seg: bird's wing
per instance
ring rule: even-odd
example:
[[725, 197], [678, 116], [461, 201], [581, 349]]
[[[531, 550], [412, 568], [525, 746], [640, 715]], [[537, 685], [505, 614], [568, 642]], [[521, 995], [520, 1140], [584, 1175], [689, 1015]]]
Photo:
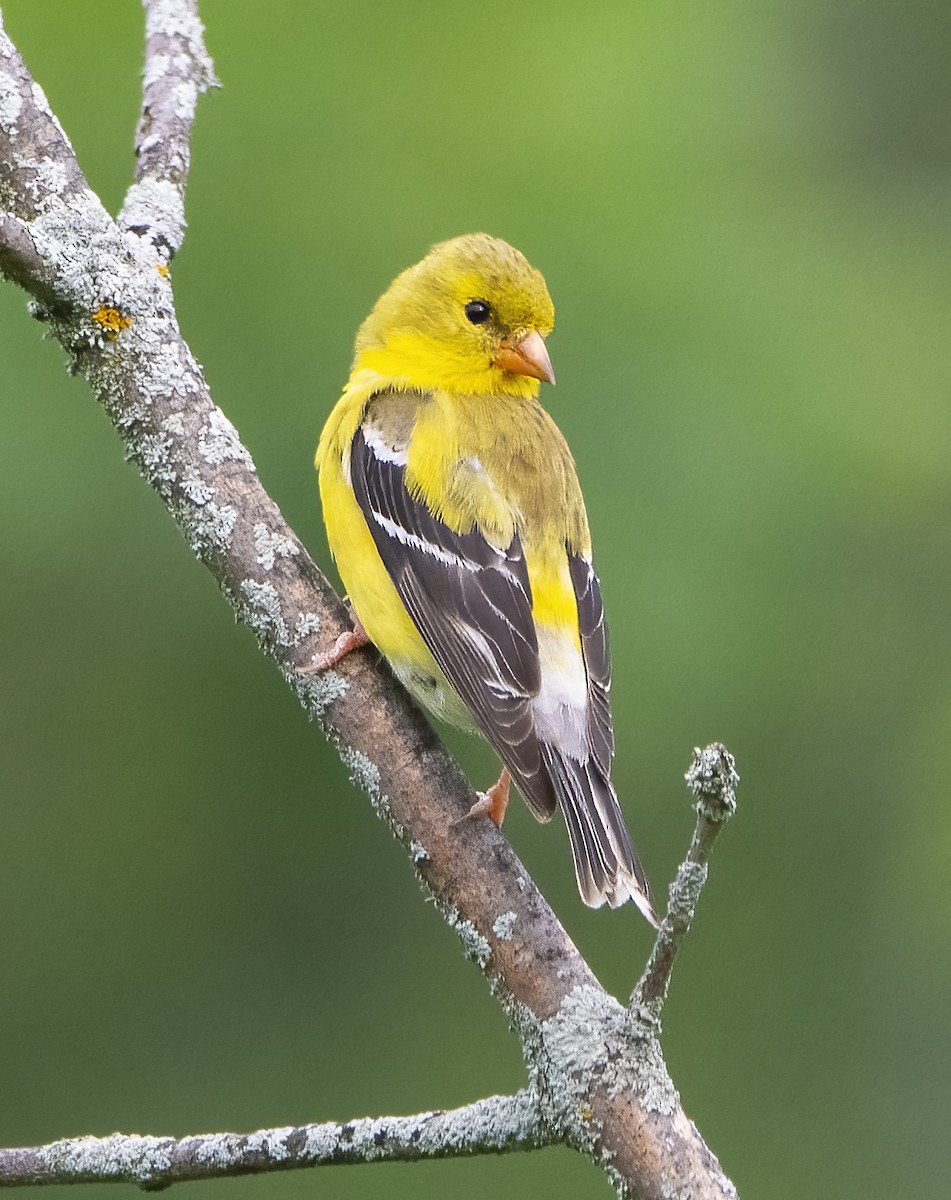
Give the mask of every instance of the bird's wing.
[[556, 808], [556, 796], [542, 762], [530, 703], [540, 687], [538, 647], [532, 612], [532, 595], [523, 551], [517, 533], [507, 547], [495, 546], [476, 529], [460, 534], [436, 517], [424, 502], [412, 496], [406, 485], [406, 452], [366, 422], [356, 433], [350, 451], [350, 482], [378, 551], [402, 601], [435, 660], [509, 770], [536, 816], [545, 820]]
[[609, 773], [615, 749], [613, 726], [610, 704], [611, 668], [607, 629], [599, 581], [591, 563], [579, 555], [569, 555], [569, 571], [578, 606], [579, 632], [588, 683], [588, 700], [586, 738], [590, 751], [604, 772]]
[[[581, 656], [584, 663], [584, 697], [573, 702], [566, 695], [557, 707], [548, 700], [546, 720], [539, 726], [542, 761], [557, 790], [569, 834], [579, 891], [587, 904], [596, 907], [607, 901], [614, 908], [632, 898], [648, 919], [656, 924], [649, 886], [625, 822], [611, 778], [614, 741], [610, 704], [610, 655], [599, 582], [588, 559], [568, 553], [569, 572], [577, 606]], [[544, 679], [541, 694], [544, 700], [546, 689]]]

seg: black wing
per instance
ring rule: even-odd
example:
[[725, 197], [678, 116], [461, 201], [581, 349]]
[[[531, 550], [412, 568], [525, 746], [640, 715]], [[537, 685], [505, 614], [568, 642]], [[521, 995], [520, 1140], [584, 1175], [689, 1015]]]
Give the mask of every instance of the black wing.
[[560, 753], [557, 747], [542, 746], [543, 759], [557, 787], [571, 843], [579, 890], [586, 903], [596, 907], [606, 900], [613, 908], [631, 898], [654, 926], [658, 924], [647, 879], [628, 830], [611, 779], [611, 765], [614, 754], [614, 737], [609, 695], [611, 674], [609, 645], [599, 582], [590, 561], [569, 553], [569, 569], [578, 608], [579, 632], [587, 679], [587, 699], [584, 733], [587, 755], [579, 759]]
[[511, 773], [526, 800], [539, 818], [548, 818], [556, 807], [556, 796], [542, 762], [535, 732], [531, 701], [540, 688], [538, 649], [533, 619], [531, 587], [518, 534], [505, 549], [494, 546], [477, 530], [457, 533], [408, 492], [405, 479], [405, 454], [386, 445], [372, 430], [359, 429], [351, 446], [350, 469], [352, 487], [382, 560], [410, 616], [437, 663]]
[[599, 582], [591, 563], [578, 556], [570, 555], [569, 570], [578, 605], [579, 631], [588, 682], [588, 707], [586, 737], [590, 750], [604, 773], [609, 775], [615, 747], [610, 701], [611, 668], [608, 636]]

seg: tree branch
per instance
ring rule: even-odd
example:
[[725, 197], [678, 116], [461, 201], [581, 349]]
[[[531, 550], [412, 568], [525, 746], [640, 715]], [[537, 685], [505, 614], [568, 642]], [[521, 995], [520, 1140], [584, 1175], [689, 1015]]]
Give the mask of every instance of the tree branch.
[[181, 247], [185, 231], [184, 200], [190, 164], [191, 133], [199, 94], [218, 85], [213, 64], [204, 45], [204, 30], [198, 15], [197, 0], [142, 0], [146, 11], [146, 60], [143, 87], [143, 104], [136, 137], [136, 172], [119, 217], [119, 226], [142, 237], [146, 235], [170, 260]]
[[696, 798], [697, 823], [687, 856], [670, 888], [668, 910], [662, 922], [647, 966], [631, 997], [632, 1008], [640, 1009], [658, 1020], [665, 1000], [674, 963], [682, 943], [689, 932], [708, 873], [708, 861], [716, 840], [736, 808], [735, 791], [739, 781], [733, 757], [722, 744], [714, 743], [703, 750], [695, 749], [693, 762], [685, 777]]
[[[87, 184], [64, 134], [0, 25], [0, 206], [8, 217], [0, 227], [0, 267], [41, 302], [37, 309], [116, 426], [127, 453], [165, 503], [198, 558], [209, 568], [237, 615], [276, 663], [308, 714], [325, 730], [358, 783], [409, 854], [416, 872], [468, 954], [482, 970], [521, 1039], [530, 1086], [508, 1113], [512, 1123], [491, 1136], [513, 1146], [528, 1128], [580, 1150], [606, 1171], [623, 1197], [735, 1197], [735, 1191], [684, 1112], [665, 1067], [652, 1012], [626, 1009], [604, 991], [494, 823], [459, 821], [476, 797], [422, 716], [370, 652], [356, 652], [325, 676], [304, 676], [297, 670], [349, 626], [346, 610], [260, 483], [250, 455], [209, 393], [201, 372], [178, 328], [166, 261], [181, 238], [180, 198], [184, 191], [191, 103], [212, 77], [192, 2], [158, 0], [150, 5], [150, 55], [140, 160], [140, 182], [174, 186], [178, 207], [162, 200], [143, 226], [125, 210], [125, 229], [111, 219]], [[178, 69], [189, 79], [183, 113], [167, 113], [163, 37], [189, 47]], [[169, 136], [170, 150], [150, 142]], [[491, 1137], [484, 1149], [501, 1148]]]
[[243, 1175], [253, 1175], [310, 1167], [359, 1163], [413, 1161], [537, 1149], [553, 1143], [554, 1135], [543, 1127], [529, 1093], [523, 1091], [511, 1096], [494, 1096], [454, 1110], [423, 1113], [406, 1117], [365, 1118], [344, 1123], [328, 1123], [260, 1130], [249, 1134], [223, 1133], [171, 1138], [116, 1134], [105, 1138], [86, 1137], [61, 1140], [42, 1147], [0, 1150], [0, 1188], [64, 1183], [131, 1183], [151, 1191], [179, 1182]]

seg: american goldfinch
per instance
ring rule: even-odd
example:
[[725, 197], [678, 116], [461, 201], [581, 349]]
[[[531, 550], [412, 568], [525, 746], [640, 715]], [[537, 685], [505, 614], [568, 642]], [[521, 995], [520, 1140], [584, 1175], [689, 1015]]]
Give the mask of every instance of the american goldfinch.
[[[320, 437], [316, 463], [329, 543], [358, 621], [408, 690], [441, 719], [484, 734], [505, 764], [501, 780], [489, 793], [491, 813], [499, 822], [507, 799], [509, 772], [536, 818], [546, 822], [559, 807], [566, 821], [580, 895], [588, 906], [618, 906], [630, 899], [656, 924], [649, 886], [624, 821], [610, 776], [615, 745], [609, 699], [610, 662], [599, 581], [593, 569], [587, 517], [572, 457], [563, 436], [539, 402], [539, 381], [555, 382], [544, 339], [554, 327], [554, 308], [542, 276], [514, 247], [483, 233], [443, 242], [391, 284], [359, 330], [350, 378]], [[363, 639], [359, 628], [313, 665], [322, 670]]]

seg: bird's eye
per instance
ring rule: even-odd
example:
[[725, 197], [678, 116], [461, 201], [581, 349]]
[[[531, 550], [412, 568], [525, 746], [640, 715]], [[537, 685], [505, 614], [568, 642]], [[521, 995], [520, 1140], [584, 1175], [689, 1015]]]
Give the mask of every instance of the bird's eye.
[[482, 300], [475, 300], [468, 302], [465, 306], [465, 314], [468, 320], [473, 324], [478, 325], [484, 323], [489, 317], [491, 313], [491, 309], [489, 304]]

